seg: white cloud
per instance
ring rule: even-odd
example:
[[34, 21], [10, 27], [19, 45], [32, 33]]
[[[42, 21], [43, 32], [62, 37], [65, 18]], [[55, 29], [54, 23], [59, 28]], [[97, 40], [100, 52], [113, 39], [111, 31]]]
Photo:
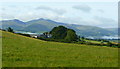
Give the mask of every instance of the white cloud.
[[36, 8], [36, 10], [40, 10], [51, 11], [61, 15], [62, 14], [66, 13], [66, 11], [62, 9], [53, 8], [45, 6], [40, 6]]
[[72, 7], [75, 9], [80, 10], [84, 12], [90, 12], [92, 8], [90, 6], [86, 5], [76, 5]]
[[1, 19], [8, 20], [15, 18], [14, 16], [6, 13], [1, 13]]

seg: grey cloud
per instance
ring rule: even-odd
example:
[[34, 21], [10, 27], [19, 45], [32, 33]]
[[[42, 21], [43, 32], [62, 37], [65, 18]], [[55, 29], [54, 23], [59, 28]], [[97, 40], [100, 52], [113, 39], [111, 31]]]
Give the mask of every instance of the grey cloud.
[[5, 8], [1, 8], [2, 11], [5, 11], [7, 9]]
[[103, 27], [110, 27], [108, 28], [113, 27], [117, 27], [118, 26], [118, 22], [115, 20], [111, 18], [107, 18], [96, 16], [93, 18], [101, 23], [100, 26]]
[[73, 24], [86, 25], [95, 26], [105, 28], [114, 28], [118, 26], [118, 25], [117, 21], [111, 18], [108, 18], [96, 16], [94, 18], [87, 20], [80, 17], [74, 18], [65, 18], [58, 20], [60, 21]]
[[60, 14], [60, 15], [66, 13], [66, 11], [62, 9], [53, 8], [45, 6], [40, 6], [34, 9], [39, 10], [44, 10], [51, 11], [55, 13]]
[[90, 12], [92, 8], [87, 5], [76, 5], [72, 7], [72, 8], [83, 11], [84, 12]]
[[101, 9], [99, 9], [96, 11], [103, 13], [105, 12]]
[[43, 6], [40, 6], [35, 9], [39, 10], [41, 9], [44, 10], [54, 10], [52, 8]]

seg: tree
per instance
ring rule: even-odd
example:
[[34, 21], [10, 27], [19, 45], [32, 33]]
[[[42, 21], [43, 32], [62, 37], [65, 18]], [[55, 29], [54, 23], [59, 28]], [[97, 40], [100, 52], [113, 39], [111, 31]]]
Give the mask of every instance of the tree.
[[50, 31], [50, 35], [51, 34], [53, 39], [55, 39], [55, 41], [61, 41], [68, 42], [77, 41], [78, 39], [78, 38], [75, 31], [73, 29], [69, 29], [63, 26], [57, 26], [59, 27], [55, 27]]
[[50, 32], [50, 33], [52, 36], [52, 38], [57, 39], [64, 39], [66, 37], [67, 33], [67, 28], [63, 26], [57, 26], [59, 27], [54, 27]]
[[13, 29], [10, 27], [8, 27], [7, 31], [10, 32], [14, 33]]
[[68, 29], [67, 32], [67, 36], [66, 34], [65, 40], [69, 42], [76, 41], [78, 38], [75, 31], [71, 29]]

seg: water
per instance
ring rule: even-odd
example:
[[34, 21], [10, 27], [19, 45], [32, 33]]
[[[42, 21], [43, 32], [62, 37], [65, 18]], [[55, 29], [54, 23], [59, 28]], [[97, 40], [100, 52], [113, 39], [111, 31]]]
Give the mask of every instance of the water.
[[106, 36], [96, 37], [90, 36], [85, 38], [96, 39], [120, 39], [120, 37], [117, 36], [119, 35], [114, 35], [116, 36]]
[[19, 33], [26, 34], [43, 34], [41, 33], [35, 33], [29, 32], [19, 31], [15, 31], [15, 33]]
[[116, 36], [103, 36], [102, 39], [120, 39], [120, 37]]

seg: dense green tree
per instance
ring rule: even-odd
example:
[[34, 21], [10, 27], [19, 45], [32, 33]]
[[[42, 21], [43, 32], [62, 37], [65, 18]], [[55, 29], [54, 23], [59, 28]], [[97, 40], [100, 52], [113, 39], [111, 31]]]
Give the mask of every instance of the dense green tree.
[[52, 38], [60, 40], [61, 39], [65, 41], [65, 42], [69, 42], [76, 41], [78, 38], [75, 31], [71, 29], [69, 29], [63, 26], [57, 26], [59, 27], [54, 27], [50, 32], [50, 33], [52, 36]]
[[57, 26], [59, 27], [54, 27], [50, 32], [50, 33], [52, 36], [52, 38], [57, 39], [64, 39], [66, 37], [67, 33], [67, 28], [63, 26]]
[[7, 31], [10, 32], [14, 33], [13, 29], [10, 27], [8, 27]]
[[67, 36], [66, 34], [65, 40], [69, 42], [74, 41], [76, 41], [78, 38], [75, 31], [71, 29], [68, 29], [67, 32]]

